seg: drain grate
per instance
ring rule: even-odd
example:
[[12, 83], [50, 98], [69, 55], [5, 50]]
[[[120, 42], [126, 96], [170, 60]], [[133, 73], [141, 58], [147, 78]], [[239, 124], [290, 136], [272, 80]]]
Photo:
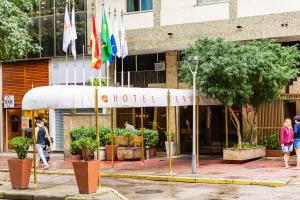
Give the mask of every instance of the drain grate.
[[140, 190], [135, 192], [138, 194], [152, 194], [163, 193], [164, 191], [163, 190], [155, 189], [153, 190]]

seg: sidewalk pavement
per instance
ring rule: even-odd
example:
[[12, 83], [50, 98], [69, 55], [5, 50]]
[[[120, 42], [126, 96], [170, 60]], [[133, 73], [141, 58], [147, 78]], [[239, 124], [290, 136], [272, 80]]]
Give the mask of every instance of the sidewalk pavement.
[[[191, 162], [190, 157], [184, 156], [180, 158], [174, 158], [172, 164], [172, 173], [169, 173], [168, 162], [168, 158], [154, 158], [146, 160], [144, 164], [140, 161], [115, 161], [115, 169], [112, 169], [110, 161], [101, 161], [101, 175], [103, 176], [117, 178], [128, 178], [165, 181], [204, 183], [231, 184], [237, 184], [275, 186], [284, 186], [288, 184], [300, 184], [300, 171], [289, 169], [285, 169], [282, 158], [272, 159], [264, 158], [240, 164], [236, 164], [223, 161], [220, 156], [200, 156], [200, 164], [197, 168], [197, 174], [191, 174]], [[42, 174], [58, 174], [73, 175], [72, 161], [65, 161], [58, 158], [50, 160], [50, 169], [46, 171], [37, 171]], [[3, 158], [0, 158], [0, 171], [7, 172], [7, 157]], [[294, 160], [296, 159], [292, 157], [291, 166], [295, 165]]]
[[0, 199], [17, 199], [19, 200], [24, 199], [47, 200], [91, 200], [95, 200], [99, 199], [104, 200], [128, 200], [120, 194], [115, 190], [107, 187], [100, 187], [96, 193], [87, 195], [79, 194], [76, 183], [75, 177], [71, 176], [53, 175], [54, 176], [39, 175], [39, 182], [37, 186], [34, 186], [33, 180], [33, 176], [31, 176], [30, 184], [28, 190], [15, 190], [11, 189], [10, 182], [3, 181], [3, 186], [0, 185]]

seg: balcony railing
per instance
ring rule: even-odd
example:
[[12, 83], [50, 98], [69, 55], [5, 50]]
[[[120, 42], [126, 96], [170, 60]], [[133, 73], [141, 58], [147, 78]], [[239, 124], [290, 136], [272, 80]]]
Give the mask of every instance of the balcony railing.
[[[131, 87], [144, 87], [142, 88], [148, 87], [149, 84], [160, 83], [165, 83], [166, 81], [166, 71], [131, 71], [129, 72], [124, 72], [123, 78], [124, 80], [124, 85], [128, 85], [128, 82]], [[117, 82], [119, 85], [123, 84], [121, 82], [121, 72], [118, 72], [117, 75]]]

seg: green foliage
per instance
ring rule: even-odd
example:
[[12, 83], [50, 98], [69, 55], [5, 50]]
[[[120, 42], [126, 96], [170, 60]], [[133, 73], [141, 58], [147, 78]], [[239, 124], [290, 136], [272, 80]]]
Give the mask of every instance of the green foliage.
[[126, 131], [128, 132], [123, 133], [124, 140], [127, 147], [130, 147], [133, 139], [134, 134], [130, 131]]
[[[197, 40], [195, 44], [184, 51], [184, 58], [180, 70], [180, 80], [191, 85], [192, 85], [192, 76], [189, 69], [190, 64], [194, 70], [198, 64], [198, 74], [196, 83], [201, 92], [209, 97], [216, 98], [225, 106], [233, 106], [241, 108], [246, 105], [250, 105], [257, 109], [263, 103], [272, 101], [279, 96], [279, 90], [289, 83], [287, 82], [296, 76], [298, 72], [297, 66], [299, 62], [300, 54], [296, 46], [288, 47], [271, 40], [253, 41], [242, 44], [226, 41], [222, 39], [211, 39], [205, 38]], [[188, 58], [192, 56], [198, 56], [200, 62], [190, 61]]]
[[[89, 128], [78, 128], [71, 130], [71, 137], [72, 141], [74, 141], [78, 140], [83, 137], [89, 137], [95, 140], [96, 140], [96, 129], [95, 127], [91, 127]], [[99, 138], [100, 146], [105, 146], [108, 141], [106, 136], [110, 131], [110, 129], [108, 128], [99, 128]]]
[[[170, 132], [171, 140], [172, 141], [174, 141], [174, 136], [175, 136], [174, 132]], [[169, 137], [169, 133], [166, 131], [165, 132], [164, 131], [167, 141]]]
[[237, 144], [235, 144], [233, 148], [236, 149], [245, 149], [257, 146], [248, 142], [243, 142], [241, 145]]
[[[100, 86], [100, 82], [99, 78], [95, 78], [93, 84], [93, 86]], [[103, 78], [102, 76], [101, 81], [101, 85], [103, 86], [107, 86], [107, 82], [106, 78]], [[91, 86], [92, 85], [92, 81], [90, 80], [88, 81], [87, 81], [86, 85]]]
[[94, 151], [97, 149], [98, 145], [97, 143], [93, 138], [89, 137], [83, 137], [78, 140], [73, 142], [77, 142], [78, 148], [80, 150], [82, 158], [86, 161], [91, 160], [94, 158]]
[[280, 141], [279, 134], [271, 134], [273, 135], [268, 136], [264, 139], [263, 144], [268, 150], [276, 150], [280, 149]]
[[159, 135], [157, 130], [144, 129], [143, 132], [144, 130], [144, 139], [145, 145], [151, 146], [152, 147], [156, 145], [158, 143], [159, 139]]
[[80, 141], [76, 140], [72, 142], [71, 141], [70, 147], [70, 151], [72, 155], [81, 155], [81, 151], [79, 142]]
[[30, 27], [32, 23], [32, 19], [27, 14], [33, 11], [33, 9], [37, 2], [37, 0], [1, 0], [0, 3], [0, 56], [0, 61], [8, 61], [16, 59], [24, 58], [25, 54], [31, 52], [36, 52], [41, 48], [36, 44], [34, 44], [33, 39], [29, 32]]
[[109, 132], [103, 137], [106, 137], [107, 144], [111, 144], [109, 145], [114, 144], [115, 144], [116, 134], [115, 133], [110, 131], [111, 132]]
[[11, 140], [10, 144], [11, 142], [12, 150], [13, 148], [16, 152], [19, 159], [25, 159], [27, 156], [27, 152], [29, 148], [29, 146], [33, 144], [33, 140], [22, 136], [18, 136], [20, 137], [15, 137]]

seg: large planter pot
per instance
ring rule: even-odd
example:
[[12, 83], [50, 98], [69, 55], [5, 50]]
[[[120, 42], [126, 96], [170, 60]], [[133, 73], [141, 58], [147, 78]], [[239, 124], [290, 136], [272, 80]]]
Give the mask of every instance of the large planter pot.
[[89, 161], [76, 161], [72, 162], [75, 175], [78, 188], [80, 194], [87, 194], [94, 193], [97, 191], [99, 170], [100, 164], [98, 160], [93, 160]]
[[[100, 159], [101, 161], [106, 160], [106, 147], [99, 147], [100, 157]], [[94, 158], [96, 161], [97, 157], [97, 149], [94, 153]]]
[[[112, 145], [106, 145], [106, 160], [111, 161], [112, 159]], [[118, 145], [114, 145], [114, 160], [117, 160], [117, 151]]]
[[[176, 151], [176, 147], [174, 142], [171, 142], [171, 156], [175, 156]], [[165, 141], [165, 145], [167, 154], [168, 157], [169, 155], [169, 145], [168, 141]]]
[[117, 148], [117, 156], [118, 160], [131, 160], [140, 159], [142, 155], [142, 151], [141, 147], [135, 147], [131, 148], [125, 147], [121, 147]]
[[283, 154], [281, 150], [268, 150], [267, 148], [266, 153], [266, 157], [281, 157]]
[[26, 189], [28, 188], [30, 176], [32, 165], [33, 160], [31, 159], [22, 159], [24, 160], [16, 159], [8, 159], [8, 165], [10, 174], [11, 184], [11, 185], [13, 189]]
[[69, 160], [74, 161], [80, 161], [81, 159], [81, 155], [70, 155]]
[[241, 149], [227, 148], [223, 149], [223, 160], [236, 161], [244, 161], [262, 157], [265, 157], [266, 155], [266, 148], [262, 146], [260, 147], [256, 147]]

